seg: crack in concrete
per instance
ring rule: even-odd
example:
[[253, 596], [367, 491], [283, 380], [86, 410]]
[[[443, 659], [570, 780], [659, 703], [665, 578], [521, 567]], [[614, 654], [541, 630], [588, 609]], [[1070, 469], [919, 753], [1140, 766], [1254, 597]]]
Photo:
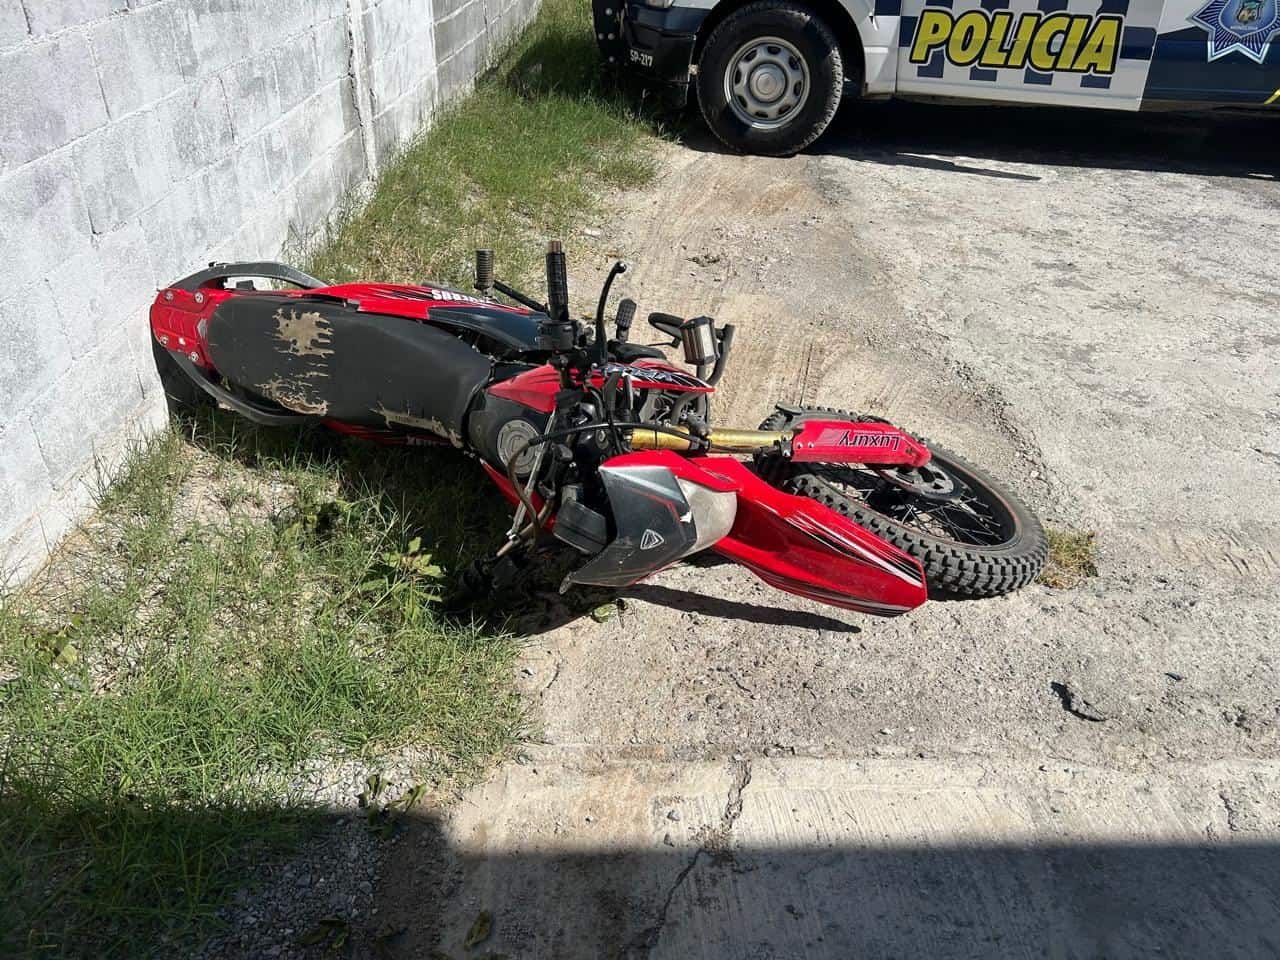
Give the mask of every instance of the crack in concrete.
[[1226, 817], [1227, 828], [1229, 833], [1237, 833], [1240, 829], [1237, 806], [1230, 797], [1225, 789], [1220, 789], [1218, 793], [1218, 797], [1222, 804]]
[[752, 776], [750, 762], [745, 760], [734, 763], [737, 770], [734, 781], [730, 788], [729, 796], [722, 819], [721, 829], [726, 832], [730, 830], [741, 814], [743, 806], [742, 794], [751, 781]]
[[648, 957], [657, 945], [668, 920], [670, 909], [676, 895], [689, 875], [704, 855], [720, 858], [727, 854], [732, 828], [741, 815], [743, 807], [743, 793], [752, 780], [750, 761], [734, 761], [735, 775], [731, 784], [719, 827], [710, 831], [668, 888], [660, 908], [656, 913], [655, 921], [632, 938], [627, 950], [627, 956]]
[[705, 848], [699, 847], [686, 865], [682, 868], [669, 888], [653, 924], [641, 931], [632, 940], [626, 953], [630, 956], [648, 957], [656, 946], [667, 921], [670, 908], [676, 894], [703, 855], [707, 852]]
[[555, 663], [553, 674], [551, 678], [543, 687], [540, 692], [540, 696], [545, 695], [554, 684], [556, 683], [560, 676], [563, 664], [563, 660], [557, 659]]

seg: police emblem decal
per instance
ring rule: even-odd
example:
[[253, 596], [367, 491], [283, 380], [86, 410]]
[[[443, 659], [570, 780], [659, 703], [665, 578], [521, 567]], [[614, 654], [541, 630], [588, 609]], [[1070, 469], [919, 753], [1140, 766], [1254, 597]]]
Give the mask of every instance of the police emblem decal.
[[1265, 60], [1272, 40], [1280, 31], [1280, 0], [1211, 0], [1189, 18], [1209, 33], [1208, 61], [1212, 62], [1233, 52], [1239, 52], [1261, 65]]

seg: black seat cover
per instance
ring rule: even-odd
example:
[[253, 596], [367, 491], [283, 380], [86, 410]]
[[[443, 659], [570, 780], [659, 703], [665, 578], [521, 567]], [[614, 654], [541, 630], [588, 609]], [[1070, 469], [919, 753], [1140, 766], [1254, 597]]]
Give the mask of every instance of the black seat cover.
[[206, 336], [211, 361], [224, 377], [291, 410], [372, 427], [400, 426], [428, 430], [457, 440], [461, 435], [470, 398], [489, 380], [490, 360], [453, 336], [418, 321], [392, 316], [362, 313], [337, 303], [315, 299], [263, 295], [234, 297], [220, 306], [210, 319]]

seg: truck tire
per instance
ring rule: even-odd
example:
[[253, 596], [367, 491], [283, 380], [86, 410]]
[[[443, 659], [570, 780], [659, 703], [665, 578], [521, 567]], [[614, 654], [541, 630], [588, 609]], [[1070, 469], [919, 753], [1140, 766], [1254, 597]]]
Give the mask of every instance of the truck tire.
[[839, 105], [844, 82], [844, 68], [838, 41], [830, 28], [809, 9], [786, 0], [759, 0], [729, 15], [710, 35], [699, 59], [697, 88], [700, 110], [709, 128], [722, 143], [736, 151], [773, 156], [790, 156], [812, 143], [826, 130]]

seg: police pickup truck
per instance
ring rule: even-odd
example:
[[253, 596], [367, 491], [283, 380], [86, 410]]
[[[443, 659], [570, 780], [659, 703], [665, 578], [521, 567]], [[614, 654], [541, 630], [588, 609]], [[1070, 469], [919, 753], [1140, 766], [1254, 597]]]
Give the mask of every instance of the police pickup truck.
[[713, 133], [728, 146], [747, 152], [785, 156], [806, 147], [825, 130], [845, 93], [867, 97], [954, 98], [1131, 110], [1250, 105], [1280, 107], [1280, 41], [1280, 0], [592, 0], [597, 40], [606, 59], [664, 85], [678, 103], [686, 102], [693, 84], [701, 111]]

